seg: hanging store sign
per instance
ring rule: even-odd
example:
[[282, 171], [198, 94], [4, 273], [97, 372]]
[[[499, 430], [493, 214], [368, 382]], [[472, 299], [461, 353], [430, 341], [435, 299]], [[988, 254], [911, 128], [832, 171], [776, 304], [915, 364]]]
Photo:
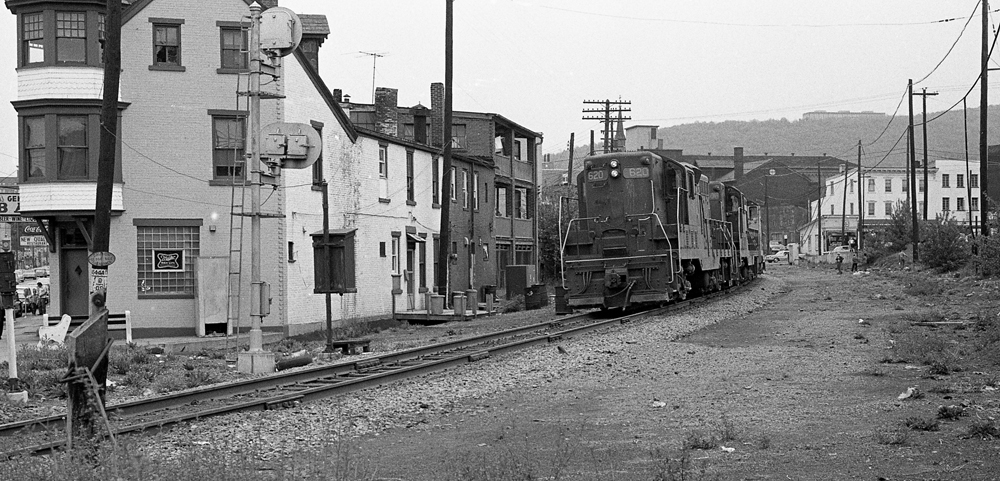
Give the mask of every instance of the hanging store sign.
[[153, 261], [153, 272], [182, 272], [184, 269], [184, 253], [183, 249], [152, 249]]
[[19, 242], [22, 247], [43, 247], [47, 246], [47, 242], [44, 236], [40, 235], [34, 236], [26, 236], [22, 235], [19, 239]]

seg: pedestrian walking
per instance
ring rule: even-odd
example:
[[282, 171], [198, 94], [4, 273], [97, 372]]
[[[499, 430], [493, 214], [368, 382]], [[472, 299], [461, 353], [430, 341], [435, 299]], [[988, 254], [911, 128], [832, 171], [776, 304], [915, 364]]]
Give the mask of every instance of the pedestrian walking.
[[901, 251], [899, 254], [899, 265], [902, 269], [905, 265], [906, 260], [906, 256], [905, 251]]
[[854, 253], [852, 257], [852, 262], [851, 269], [852, 273], [858, 271], [858, 265], [859, 261], [858, 258], [859, 254], [858, 253]]
[[842, 274], [842, 268], [843, 260], [844, 260], [841, 254], [839, 253], [838, 252], [836, 259], [836, 266], [838, 274]]

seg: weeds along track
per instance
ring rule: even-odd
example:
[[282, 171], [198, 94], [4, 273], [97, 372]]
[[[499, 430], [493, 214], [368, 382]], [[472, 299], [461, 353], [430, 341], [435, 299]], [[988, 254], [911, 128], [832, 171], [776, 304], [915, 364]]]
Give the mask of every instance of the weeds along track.
[[[279, 409], [300, 403], [335, 396], [485, 359], [493, 355], [537, 344], [552, 343], [591, 331], [627, 323], [641, 317], [656, 316], [687, 309], [731, 291], [731, 289], [662, 307], [613, 317], [580, 314], [497, 332], [409, 349], [353, 361], [313, 367], [229, 383], [203, 387], [158, 397], [110, 405], [106, 409], [114, 435], [156, 431], [169, 428], [176, 424], [206, 417], [250, 411]], [[65, 414], [0, 425], [0, 446], [18, 446], [0, 456], [4, 459], [23, 454], [45, 454], [66, 445]], [[16, 444], [5, 442], [3, 437], [12, 442], [16, 434]]]

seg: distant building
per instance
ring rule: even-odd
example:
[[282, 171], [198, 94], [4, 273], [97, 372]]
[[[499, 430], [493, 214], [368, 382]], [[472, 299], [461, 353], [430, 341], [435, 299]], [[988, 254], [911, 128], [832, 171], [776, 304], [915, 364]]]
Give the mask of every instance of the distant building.
[[886, 116], [886, 114], [872, 111], [862, 111], [858, 112], [850, 111], [841, 111], [831, 112], [820, 110], [819, 111], [805, 112], [802, 117], [803, 120], [815, 120], [856, 118], [882, 118]]
[[658, 136], [658, 126], [654, 125], [634, 125], [624, 129], [625, 131], [625, 150], [630, 151], [642, 150], [659, 149], [663, 148], [664, 139]]
[[[894, 211], [909, 197], [908, 174], [903, 166], [863, 169], [859, 208], [859, 193], [857, 189], [857, 169], [853, 168], [843, 174], [826, 179], [823, 198], [810, 203], [810, 221], [801, 226], [802, 253], [813, 254], [826, 252], [839, 245], [849, 244], [857, 236], [859, 216], [865, 231], [880, 229], [887, 225]], [[980, 192], [979, 161], [969, 161], [967, 172], [964, 160], [939, 159], [928, 163], [928, 186], [924, 185], [922, 174], [918, 172], [917, 181], [918, 200], [917, 205], [918, 216], [923, 219], [925, 208], [928, 220], [940, 214], [947, 214], [962, 225], [971, 226], [971, 232], [978, 232]], [[922, 199], [926, 188], [929, 205], [925, 205]], [[817, 222], [817, 211], [822, 213]]]

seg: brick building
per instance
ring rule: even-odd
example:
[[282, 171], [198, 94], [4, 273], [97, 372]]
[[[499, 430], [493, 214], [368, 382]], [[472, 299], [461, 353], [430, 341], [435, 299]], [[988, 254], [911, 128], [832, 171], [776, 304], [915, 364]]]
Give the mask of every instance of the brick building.
[[[454, 180], [451, 214], [451, 264], [449, 268], [449, 290], [475, 289], [480, 291], [487, 285], [505, 286], [505, 267], [510, 264], [537, 266], [537, 222], [535, 214], [539, 170], [538, 163], [542, 134], [523, 127], [499, 114], [463, 111], [453, 111], [452, 139]], [[394, 118], [397, 125], [395, 136], [440, 149], [443, 145], [444, 85], [435, 82], [431, 86], [431, 108], [419, 104], [409, 108], [396, 106], [396, 89], [376, 88], [375, 104], [352, 103], [344, 96], [340, 102], [360, 131], [375, 129], [382, 118]]]

